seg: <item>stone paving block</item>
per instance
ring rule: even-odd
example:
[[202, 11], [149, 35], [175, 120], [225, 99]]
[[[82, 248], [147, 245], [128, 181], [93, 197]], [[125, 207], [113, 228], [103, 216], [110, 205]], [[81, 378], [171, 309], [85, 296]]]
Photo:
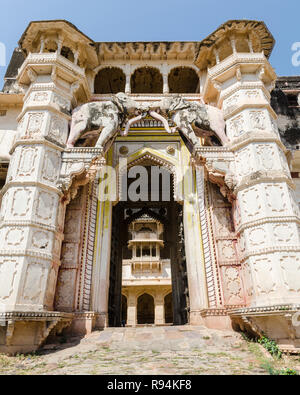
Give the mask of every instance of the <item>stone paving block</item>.
[[169, 339], [183, 339], [185, 335], [177, 331], [171, 331], [166, 333], [166, 338]]
[[113, 332], [102, 332], [99, 337], [96, 343], [98, 344], [101, 343], [107, 342], [112, 339]]

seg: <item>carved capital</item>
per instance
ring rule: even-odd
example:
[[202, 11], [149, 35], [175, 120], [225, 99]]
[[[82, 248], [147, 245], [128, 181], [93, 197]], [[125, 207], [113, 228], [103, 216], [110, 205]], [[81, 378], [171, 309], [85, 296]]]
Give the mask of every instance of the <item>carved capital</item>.
[[31, 82], [31, 83], [35, 82], [35, 81], [37, 77], [37, 73], [33, 70], [30, 68], [28, 68], [27, 73], [28, 76]]

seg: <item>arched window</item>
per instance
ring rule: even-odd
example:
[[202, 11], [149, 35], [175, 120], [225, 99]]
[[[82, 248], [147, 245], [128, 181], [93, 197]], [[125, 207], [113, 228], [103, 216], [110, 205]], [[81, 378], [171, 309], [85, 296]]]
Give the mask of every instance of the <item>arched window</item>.
[[140, 324], [153, 324], [154, 322], [154, 298], [150, 295], [146, 293], [145, 293], [140, 296], [139, 297], [137, 303], [137, 323]]
[[72, 62], [74, 62], [74, 55], [71, 49], [67, 47], [63, 46], [61, 49], [61, 55], [67, 59]]
[[43, 52], [46, 53], [52, 53], [56, 52], [58, 48], [57, 43], [55, 40], [46, 40], [44, 50]]
[[195, 70], [189, 67], [177, 67], [172, 69], [168, 77], [169, 93], [197, 93], [199, 86], [199, 78]]
[[99, 94], [115, 94], [119, 92], [125, 92], [125, 83], [126, 79], [125, 75], [121, 69], [114, 67], [108, 67], [101, 69], [98, 73], [95, 78], [94, 87], [94, 93]]
[[135, 70], [135, 71], [131, 77], [131, 93], [163, 93], [163, 79], [161, 74], [158, 69], [150, 67], [142, 67], [144, 68], [139, 68]]

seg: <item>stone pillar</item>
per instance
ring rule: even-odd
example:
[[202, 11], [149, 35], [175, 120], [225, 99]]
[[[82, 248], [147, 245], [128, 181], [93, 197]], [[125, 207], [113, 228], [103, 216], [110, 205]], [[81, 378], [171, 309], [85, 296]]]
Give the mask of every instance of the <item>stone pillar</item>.
[[0, 253], [1, 259], [0, 270], [3, 283], [1, 287], [0, 304], [2, 311], [37, 311], [52, 310], [57, 274], [60, 263], [60, 252], [63, 236], [59, 228], [64, 219], [64, 207], [60, 206], [61, 192], [56, 185], [60, 174], [61, 154], [68, 135], [68, 123], [71, 117], [65, 113], [70, 107], [71, 96], [68, 89], [57, 89], [53, 75], [40, 75], [32, 70], [35, 63], [43, 61], [43, 54], [29, 55], [24, 63], [19, 74], [19, 79], [31, 78], [31, 83], [25, 97], [23, 109], [19, 117], [19, 122], [17, 138], [13, 150], [6, 184], [2, 190], [3, 198], [1, 210], [1, 231], [0, 239], [1, 249]]
[[130, 65], [126, 65], [125, 68], [125, 75], [126, 79], [125, 86], [125, 93], [130, 94], [131, 92], [131, 67]]
[[188, 159], [187, 148], [182, 145], [182, 154], [183, 152], [185, 174], [184, 181], [184, 203], [183, 212], [184, 224], [185, 248], [187, 268], [190, 308], [189, 320], [191, 325], [198, 325], [203, 324], [203, 319], [200, 312], [208, 307], [207, 286], [205, 270], [204, 256], [202, 236], [200, 225], [199, 209], [197, 200], [196, 187], [194, 180], [194, 176], [192, 167]]
[[112, 202], [108, 201], [99, 201], [98, 205], [97, 224], [97, 237], [95, 245], [95, 263], [93, 273], [92, 300], [92, 310], [98, 313], [96, 326], [99, 328], [103, 328], [108, 326], [108, 307], [109, 287], [110, 263], [111, 241], [112, 213]]
[[[14, 316], [14, 312], [28, 312], [32, 315], [53, 310], [53, 304], [58, 271], [60, 264], [60, 256], [65, 208], [65, 204], [61, 202], [62, 194], [57, 186], [61, 165], [61, 153], [67, 140], [70, 104], [72, 97], [69, 84], [58, 86], [56, 79], [58, 54], [50, 54], [47, 58], [47, 72], [45, 66], [36, 67], [36, 64], [45, 64], [45, 54], [30, 54], [21, 67], [18, 78], [20, 82], [29, 84], [19, 122], [16, 141], [12, 149], [12, 154], [6, 184], [2, 190], [3, 197], [1, 210], [0, 241], [0, 307], [4, 319], [7, 312]], [[24, 349], [34, 349], [43, 336], [39, 333], [39, 341], [34, 333], [42, 329], [38, 318], [35, 323], [27, 324], [31, 332]], [[16, 337], [18, 332], [17, 328], [20, 324], [16, 320], [14, 327]], [[14, 340], [10, 339], [10, 348], [13, 349]]]
[[164, 299], [162, 294], [161, 293], [157, 295], [155, 299], [155, 325], [162, 325], [165, 323], [164, 314]]
[[168, 76], [168, 69], [167, 65], [163, 65], [162, 68], [163, 84], [163, 91], [164, 95], [165, 93], [169, 93]]
[[[2, 204], [0, 218], [0, 318], [1, 322], [0, 337], [0, 351], [25, 352], [35, 350], [60, 320], [70, 315], [52, 311], [59, 267], [64, 225], [66, 200], [60, 187], [60, 179], [62, 156], [68, 136], [68, 125], [70, 121], [71, 102], [75, 103], [76, 87], [81, 90], [81, 99], [86, 100], [90, 93], [86, 82], [85, 71], [60, 55], [59, 51], [52, 53], [42, 53], [43, 45], [33, 39], [29, 42], [21, 45], [31, 45], [33, 40], [35, 46], [27, 50], [28, 55], [18, 72], [18, 83], [27, 87], [23, 108], [18, 118], [19, 122], [15, 144], [12, 149], [11, 158], [6, 184], [2, 190]], [[36, 35], [39, 27], [31, 26]], [[26, 326], [24, 334], [20, 328]]]
[[135, 294], [131, 292], [130, 292], [128, 296], [127, 303], [127, 326], [135, 327], [137, 324], [137, 299]]
[[[246, 326], [259, 335], [264, 333], [286, 347], [300, 349], [300, 327], [292, 327], [289, 317], [299, 308], [300, 296], [300, 260], [299, 209], [294, 196], [294, 188], [286, 158], [286, 149], [280, 139], [276, 122], [277, 117], [270, 104], [270, 94], [277, 76], [266, 58], [270, 55], [275, 40], [263, 23], [251, 21], [237, 21], [226, 26], [227, 32], [221, 29], [215, 32], [208, 38], [213, 42], [211, 53], [217, 48], [220, 54], [219, 60], [209, 69], [209, 62], [213, 62], [213, 55], [207, 53], [205, 45], [200, 47], [196, 64], [201, 69], [207, 69], [207, 77], [203, 91], [204, 101], [213, 104], [222, 109], [226, 123], [226, 131], [229, 142], [226, 146], [235, 156], [235, 169], [236, 185], [234, 189], [236, 200], [233, 205], [234, 223], [238, 238], [238, 248], [246, 297], [246, 308], [236, 310], [230, 314], [233, 319], [238, 321], [243, 330]], [[232, 53], [228, 54], [228, 45], [232, 46]]]
[[[294, 198], [294, 187], [290, 174], [285, 155], [286, 150], [279, 137], [276, 124], [276, 116], [270, 105], [270, 95], [266, 87], [265, 81], [269, 79], [269, 84], [275, 80], [276, 76], [263, 54], [248, 54], [250, 64], [256, 64], [259, 59], [261, 63], [258, 74], [252, 73], [251, 84], [244, 82], [244, 72], [242, 68], [236, 67], [237, 89], [224, 88], [221, 92], [221, 98], [227, 126], [227, 131], [231, 149], [234, 153], [235, 157], [237, 184], [236, 191], [237, 198], [235, 213], [236, 226], [239, 237], [240, 252], [246, 289], [247, 302], [249, 306], [268, 306], [285, 303], [299, 303], [300, 280], [298, 275], [300, 268], [300, 243], [298, 225], [299, 209]], [[236, 54], [237, 60], [240, 55]]]

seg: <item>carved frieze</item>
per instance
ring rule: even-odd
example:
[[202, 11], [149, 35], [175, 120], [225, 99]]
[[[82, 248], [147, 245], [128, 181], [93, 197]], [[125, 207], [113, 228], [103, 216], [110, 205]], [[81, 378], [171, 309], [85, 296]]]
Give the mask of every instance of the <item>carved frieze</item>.
[[289, 292], [295, 292], [299, 293], [300, 291], [300, 284], [299, 280], [300, 274], [300, 262], [299, 255], [295, 254], [290, 254], [292, 255], [285, 254], [287, 255], [282, 255], [280, 259], [280, 265], [282, 272], [284, 285]]
[[276, 290], [276, 274], [274, 271], [274, 265], [270, 257], [254, 257], [250, 259], [252, 259], [253, 274], [254, 275], [255, 287], [258, 293], [268, 295]]
[[277, 213], [282, 213], [286, 212], [287, 208], [287, 198], [285, 193], [284, 186], [280, 184], [279, 185], [273, 184], [265, 184], [264, 187], [265, 191], [266, 201], [269, 212], [279, 214]]
[[27, 266], [25, 276], [24, 283], [22, 291], [22, 300], [30, 304], [43, 304], [43, 298], [45, 290], [45, 285], [47, 270], [41, 262], [29, 262]]
[[12, 247], [16, 247], [21, 245], [23, 241], [25, 236], [25, 232], [24, 228], [20, 227], [13, 227], [6, 231], [5, 236], [5, 241], [7, 245], [8, 246]]
[[298, 240], [294, 237], [296, 236], [293, 227], [294, 227], [292, 224], [288, 223], [281, 223], [273, 225], [273, 230], [274, 238], [276, 243], [292, 243], [296, 244]]
[[38, 230], [39, 231], [35, 231], [32, 236], [32, 246], [38, 249], [45, 250], [49, 250], [51, 245], [51, 241], [50, 239], [49, 232]]
[[57, 180], [59, 175], [60, 168], [61, 156], [59, 152], [52, 150], [46, 150], [43, 163], [41, 176], [43, 180], [52, 183], [56, 183]]
[[33, 194], [33, 190], [30, 189], [25, 187], [26, 188], [16, 188], [12, 193], [12, 199], [11, 208], [10, 213], [11, 211], [11, 216], [16, 218], [19, 217], [23, 217], [27, 216], [30, 211], [32, 202]]
[[242, 134], [246, 132], [245, 128], [245, 124], [244, 116], [243, 114], [239, 114], [239, 115], [235, 117], [228, 122], [229, 130], [228, 129], [228, 134], [231, 139], [240, 137]]
[[263, 111], [250, 111], [249, 113], [250, 123], [252, 128], [255, 129], [264, 130], [266, 127], [266, 123], [265, 116]]
[[269, 144], [257, 144], [256, 147], [257, 157], [259, 161], [261, 170], [271, 170], [277, 167], [278, 169], [278, 165], [276, 166], [275, 150], [273, 145]]
[[262, 226], [260, 227], [256, 227], [251, 229], [246, 233], [248, 237], [247, 238], [247, 239], [249, 243], [249, 247], [254, 248], [260, 247], [266, 245], [264, 244], [268, 243], [268, 237], [266, 229]]
[[37, 219], [43, 221], [51, 221], [56, 210], [55, 205], [57, 202], [57, 196], [48, 192], [43, 191], [39, 191], [37, 200], [36, 211], [35, 211]]
[[229, 267], [222, 267], [222, 271], [224, 283], [225, 305], [235, 305], [244, 303], [243, 293], [240, 275], [239, 268], [237, 267], [231, 266]]
[[56, 143], [63, 145], [66, 143], [68, 132], [68, 122], [66, 119], [59, 117], [55, 115], [52, 115], [51, 118], [49, 130], [47, 134], [48, 139]]
[[44, 117], [44, 113], [40, 113], [42, 112], [38, 113], [29, 113], [28, 117], [28, 121], [26, 135], [27, 138], [36, 138], [37, 136], [42, 134], [42, 125]]
[[240, 192], [239, 194], [241, 198], [242, 207], [242, 213], [244, 213], [247, 219], [250, 220], [256, 217], [260, 214], [261, 214], [262, 206], [259, 188], [255, 186], [256, 187], [252, 187], [247, 190]]
[[17, 176], [22, 177], [28, 177], [32, 175], [36, 169], [37, 165], [38, 147], [25, 146], [21, 148], [19, 163], [17, 170]]
[[5, 302], [5, 300], [9, 299], [12, 294], [13, 294], [14, 290], [15, 280], [17, 275], [19, 262], [15, 259], [1, 259], [0, 262], [0, 301]]
[[246, 147], [236, 152], [236, 167], [238, 174], [242, 177], [243, 177], [250, 174], [250, 173], [254, 171], [254, 162], [251, 148], [250, 147]]

